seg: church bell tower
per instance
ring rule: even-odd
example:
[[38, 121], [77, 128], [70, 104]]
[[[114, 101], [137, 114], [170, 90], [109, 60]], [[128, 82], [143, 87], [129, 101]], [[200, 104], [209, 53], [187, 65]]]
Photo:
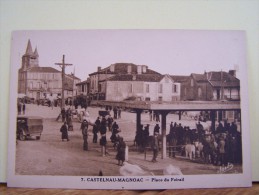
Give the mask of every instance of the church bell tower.
[[25, 70], [29, 69], [33, 67], [39, 67], [39, 57], [38, 52], [36, 47], [34, 51], [35, 52], [33, 52], [30, 40], [28, 40], [28, 42], [25, 54], [22, 57], [22, 69]]

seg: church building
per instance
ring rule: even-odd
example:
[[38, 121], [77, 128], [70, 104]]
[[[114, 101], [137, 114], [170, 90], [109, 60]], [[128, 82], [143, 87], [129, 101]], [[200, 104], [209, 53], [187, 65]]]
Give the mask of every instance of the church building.
[[[51, 67], [46, 67], [48, 66], [43, 67], [39, 65], [39, 55], [36, 47], [34, 51], [33, 50], [29, 39], [28, 42], [25, 54], [22, 57], [22, 65], [18, 72], [18, 93], [24, 94], [30, 98], [32, 98], [35, 100], [54, 97], [53, 99], [61, 96], [62, 90], [62, 75], [61, 71]], [[65, 76], [65, 92], [64, 94], [65, 98], [72, 96], [77, 93], [73, 91], [76, 90], [75, 83], [80, 82], [80, 79], [71, 74]]]

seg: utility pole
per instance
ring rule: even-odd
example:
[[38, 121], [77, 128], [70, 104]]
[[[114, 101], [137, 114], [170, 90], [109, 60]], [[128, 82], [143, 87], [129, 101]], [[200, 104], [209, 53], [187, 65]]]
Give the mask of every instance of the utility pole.
[[65, 55], [63, 55], [62, 63], [55, 63], [55, 65], [59, 65], [61, 67], [62, 71], [62, 97], [61, 108], [62, 110], [65, 106], [64, 92], [65, 78], [65, 67], [68, 66], [72, 66], [72, 64], [69, 64], [65, 63]]

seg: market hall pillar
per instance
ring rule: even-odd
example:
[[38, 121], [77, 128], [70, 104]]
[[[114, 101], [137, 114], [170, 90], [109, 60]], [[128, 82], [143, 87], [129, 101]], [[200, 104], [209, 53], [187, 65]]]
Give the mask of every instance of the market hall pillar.
[[216, 111], [215, 110], [211, 110], [210, 112], [211, 124], [211, 131], [214, 132], [215, 132], [215, 123]]
[[162, 117], [161, 121], [162, 137], [162, 145], [161, 158], [164, 159], [166, 158], [166, 117], [169, 112], [170, 111], [160, 111]]
[[137, 131], [141, 123], [141, 115], [142, 111], [143, 110], [139, 109], [134, 110], [136, 111], [136, 131]]

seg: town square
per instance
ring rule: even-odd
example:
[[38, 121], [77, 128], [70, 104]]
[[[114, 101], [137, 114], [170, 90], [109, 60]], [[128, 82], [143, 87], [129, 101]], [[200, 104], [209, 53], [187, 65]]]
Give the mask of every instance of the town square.
[[[18, 72], [17, 129], [16, 174], [34, 175], [130, 175], [156, 175], [171, 174], [182, 175], [236, 173], [242, 173], [242, 137], [240, 103], [240, 82], [236, 75], [237, 70], [231, 69], [227, 72], [222, 70], [218, 71], [206, 71], [202, 73], [192, 73], [188, 75], [179, 75], [161, 74], [145, 65], [138, 65], [131, 63], [115, 63], [103, 68], [98, 66], [95, 72], [90, 73], [88, 78], [82, 81], [76, 76], [75, 71], [70, 74], [65, 74], [65, 69], [74, 64], [67, 63], [64, 54], [61, 62], [56, 62], [54, 67], [40, 67], [38, 48], [33, 49], [29, 38], [22, 60], [21, 67]], [[32, 135], [36, 132], [29, 133], [25, 131], [24, 123], [28, 123], [28, 131], [30, 116], [39, 116], [43, 121], [35, 140]], [[136, 166], [140, 170], [133, 171], [131, 166]], [[165, 173], [168, 168], [170, 173]], [[131, 173], [127, 169], [127, 164]]]
[[[61, 182], [59, 186], [66, 188], [75, 185], [80, 188], [99, 188], [99, 181], [104, 185], [100, 188], [175, 188], [204, 186], [202, 180], [206, 179], [209, 185], [218, 185], [223, 175], [230, 178], [225, 185], [236, 185], [236, 179], [246, 175], [247, 154], [244, 149], [247, 135], [247, 116], [242, 94], [244, 89], [242, 82], [245, 78], [243, 74], [245, 61], [243, 57], [243, 33], [238, 31], [205, 31], [161, 30], [87, 30], [85, 31], [44, 31], [34, 32], [26, 31], [14, 32], [13, 37], [12, 67], [13, 79], [10, 95], [12, 100], [10, 106], [10, 167], [13, 181], [19, 185], [23, 183], [21, 179], [25, 179], [29, 185], [50, 185], [55, 187], [53, 181]], [[111, 182], [119, 186], [110, 186]], [[38, 181], [44, 179], [44, 184]]]

